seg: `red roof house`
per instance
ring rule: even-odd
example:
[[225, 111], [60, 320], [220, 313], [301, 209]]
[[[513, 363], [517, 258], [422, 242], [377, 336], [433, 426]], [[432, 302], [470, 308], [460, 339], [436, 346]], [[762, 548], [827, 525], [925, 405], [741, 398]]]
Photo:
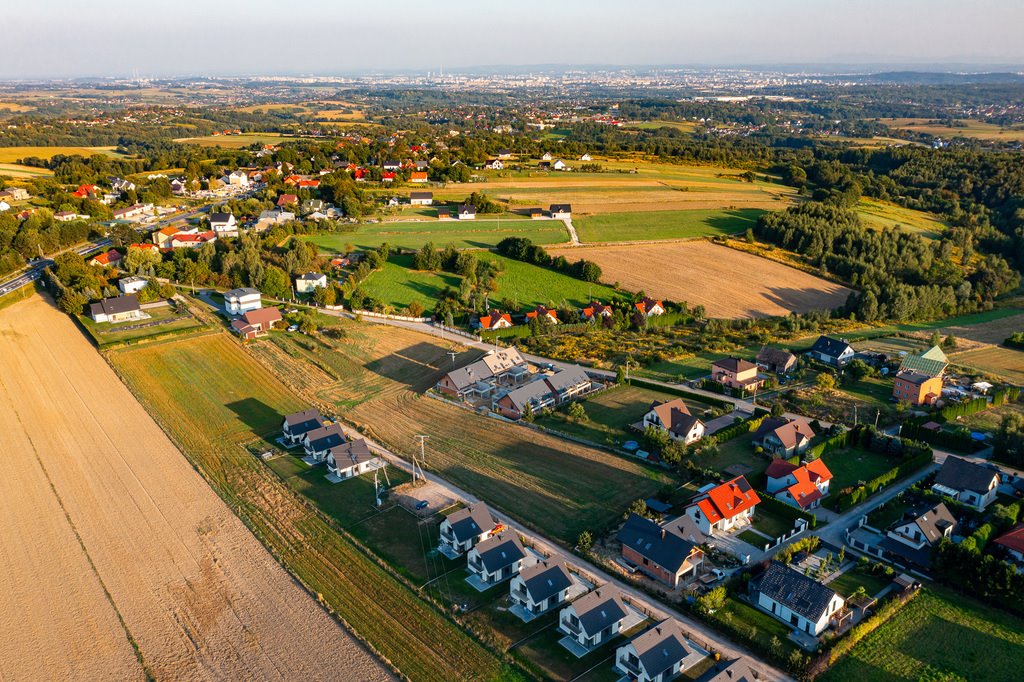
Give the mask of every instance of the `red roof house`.
[[111, 249], [106, 252], [93, 257], [88, 263], [91, 265], [106, 267], [114, 267], [121, 260], [122, 256], [119, 252], [113, 249]]
[[496, 329], [513, 327], [511, 317], [508, 313], [502, 313], [493, 309], [485, 316], [480, 317], [478, 321], [481, 329]]
[[762, 500], [742, 475], [708, 490], [685, 510], [686, 515], [695, 521], [701, 531], [709, 536], [715, 531], [727, 531], [740, 526], [748, 524], [753, 516], [755, 506]]
[[805, 510], [819, 506], [821, 499], [829, 493], [829, 486], [833, 475], [826, 465], [820, 458], [802, 465], [795, 465], [785, 459], [774, 459], [766, 471], [768, 482], [766, 488], [778, 500]]
[[277, 206], [280, 207], [290, 204], [296, 204], [298, 201], [298, 197], [293, 194], [282, 194], [279, 198], [277, 202]]

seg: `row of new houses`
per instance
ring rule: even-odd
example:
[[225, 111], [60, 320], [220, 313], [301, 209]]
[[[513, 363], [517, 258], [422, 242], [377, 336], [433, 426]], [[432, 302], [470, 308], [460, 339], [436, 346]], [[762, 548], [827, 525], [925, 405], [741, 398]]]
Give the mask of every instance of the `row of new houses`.
[[[487, 330], [497, 330], [511, 328], [514, 324], [511, 314], [497, 310], [489, 310], [486, 314], [475, 319], [471, 323], [473, 328]], [[586, 321], [611, 317], [614, 313], [612, 306], [593, 301], [579, 310], [580, 319]], [[559, 318], [558, 311], [549, 308], [539, 303], [533, 309], [526, 312], [523, 317], [526, 322], [536, 319], [540, 319], [550, 324], [560, 324], [564, 322]], [[637, 312], [647, 317], [662, 315], [665, 311], [662, 301], [645, 297], [632, 305]]]
[[383, 460], [373, 453], [365, 439], [349, 439], [340, 425], [324, 419], [318, 410], [309, 409], [285, 416], [282, 426], [283, 439], [287, 446], [302, 446], [308, 461], [311, 465], [326, 463], [328, 471], [328, 477], [333, 480], [342, 480], [354, 477], [383, 466]]

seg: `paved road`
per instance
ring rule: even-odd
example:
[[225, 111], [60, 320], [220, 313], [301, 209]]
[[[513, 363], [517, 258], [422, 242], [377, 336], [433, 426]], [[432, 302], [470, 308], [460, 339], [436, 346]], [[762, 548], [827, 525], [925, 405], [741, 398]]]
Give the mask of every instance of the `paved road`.
[[[52, 266], [54, 262], [51, 257], [35, 260], [22, 272], [8, 280], [0, 283], [0, 296], [10, 293], [39, 279], [46, 268]], [[82, 246], [72, 247], [78, 254], [84, 256], [110, 245], [110, 239], [102, 239]]]

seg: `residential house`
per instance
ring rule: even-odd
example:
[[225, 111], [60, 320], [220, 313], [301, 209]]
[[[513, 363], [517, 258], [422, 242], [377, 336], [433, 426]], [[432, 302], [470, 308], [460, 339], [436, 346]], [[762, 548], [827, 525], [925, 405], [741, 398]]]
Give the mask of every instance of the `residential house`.
[[635, 304], [636, 309], [642, 314], [647, 317], [655, 316], [664, 314], [665, 310], [662, 301], [650, 298], [651, 297], [644, 297], [643, 299]]
[[490, 352], [478, 361], [452, 371], [442, 377], [435, 387], [439, 392], [464, 399], [474, 394], [490, 395], [493, 388], [488, 381], [500, 384], [517, 384], [529, 374], [529, 367], [517, 349], [511, 347]]
[[109, 178], [109, 183], [115, 192], [122, 193], [136, 190], [136, 185], [132, 182], [119, 177]]
[[137, 203], [127, 207], [115, 210], [112, 215], [115, 220], [136, 220], [153, 211], [153, 204], [141, 204]]
[[536, 413], [541, 410], [555, 405], [555, 397], [547, 383], [542, 378], [521, 386], [511, 391], [494, 401], [492, 407], [495, 412], [510, 419], [516, 420], [521, 419], [528, 412]]
[[485, 164], [485, 168], [492, 170], [504, 170], [504, 163], [499, 159], [489, 159]]
[[[76, 212], [72, 211], [61, 211], [53, 214], [54, 220], [61, 222], [68, 222], [73, 221], [80, 218]], [[83, 218], [87, 218], [89, 216], [83, 216]]]
[[254, 288], [241, 288], [233, 289], [225, 293], [224, 298], [226, 312], [232, 315], [239, 315], [249, 311], [258, 309], [262, 307], [261, 292]]
[[299, 293], [311, 293], [318, 288], [326, 288], [328, 283], [326, 275], [321, 273], [308, 272], [301, 275], [296, 278], [296, 291]]
[[[441, 207], [437, 208], [437, 220], [446, 220], [451, 219], [451, 209], [447, 207]], [[475, 218], [475, 211], [474, 216]]]
[[410, 204], [414, 206], [428, 206], [433, 204], [433, 196], [432, 192], [424, 191], [414, 191], [410, 193]]
[[635, 638], [626, 644], [617, 648], [615, 656], [615, 669], [622, 673], [626, 679], [648, 682], [667, 682], [676, 678], [684, 671], [705, 658], [704, 654], [692, 646], [678, 621], [669, 617]]
[[724, 532], [749, 524], [754, 515], [755, 506], [760, 502], [760, 498], [743, 476], [739, 476], [709, 489], [693, 501], [686, 509], [684, 513], [692, 519], [703, 534], [712, 535], [715, 531]]
[[413, 171], [410, 175], [410, 182], [420, 184], [428, 182], [428, 173], [421, 171]]
[[544, 560], [525, 568], [517, 575], [513, 577], [510, 586], [510, 599], [513, 605], [517, 605], [534, 617], [541, 615], [563, 604], [567, 599], [574, 582], [562, 559], [555, 558]]
[[[31, 197], [30, 193], [25, 189], [20, 187], [10, 187], [0, 191], [0, 198], [9, 201], [21, 201], [30, 199]], [[95, 186], [83, 186], [81, 187], [91, 187], [95, 192]]]
[[607, 306], [597, 301], [593, 301], [582, 309], [582, 317], [587, 320], [591, 320], [598, 317], [605, 318], [613, 317], [614, 311], [611, 306]]
[[1024, 522], [1016, 526], [1012, 529], [994, 540], [994, 544], [1005, 550], [1013, 562], [1019, 565], [1024, 565]]
[[179, 232], [171, 236], [167, 245], [172, 249], [181, 248], [198, 248], [207, 243], [211, 243], [216, 241], [218, 235], [212, 230], [200, 233], [191, 231], [185, 232]]
[[116, 267], [122, 258], [122, 254], [114, 249], [110, 249], [107, 251], [97, 255], [89, 260], [89, 265], [104, 267]]
[[550, 171], [553, 164], [549, 161], [542, 161], [538, 163], [538, 170], [543, 171]]
[[498, 159], [507, 160], [512, 158], [512, 152], [507, 149], [502, 149], [498, 151], [497, 155]]
[[551, 161], [553, 160], [553, 156], [550, 152], [546, 152], [542, 154], [541, 159], [543, 161]]
[[897, 521], [886, 531], [886, 538], [879, 544], [884, 550], [907, 560], [915, 566], [929, 567], [931, 550], [944, 538], [951, 538], [958, 526], [958, 522], [945, 504], [940, 503]]
[[249, 182], [248, 173], [241, 170], [235, 170], [230, 173], [224, 178], [222, 180], [226, 185], [238, 187], [249, 187]]
[[787, 374], [797, 367], [797, 356], [790, 352], [785, 350], [764, 346], [756, 357], [756, 362], [767, 370], [779, 374]]
[[324, 201], [320, 199], [310, 199], [303, 201], [299, 212], [303, 215], [308, 215], [320, 213], [324, 210], [325, 206]]
[[672, 531], [671, 526], [663, 527], [652, 521], [636, 514], [631, 514], [617, 535], [623, 559], [635, 566], [643, 573], [673, 589], [677, 588], [687, 577], [696, 577], [704, 558], [703, 552], [692, 542]]
[[278, 209], [260, 211], [261, 212], [254, 230], [258, 231], [269, 228], [271, 225], [287, 223], [296, 219], [295, 212]]
[[611, 585], [605, 585], [591, 591], [560, 610], [558, 629], [583, 648], [591, 650], [618, 635], [623, 621], [629, 613], [619, 591]]
[[[457, 214], [457, 218], [460, 220], [471, 220], [476, 218], [476, 209], [474, 205], [464, 204], [458, 207]], [[439, 218], [440, 216], [440, 210], [439, 212]]]
[[286, 193], [280, 195], [275, 205], [280, 208], [291, 205], [298, 205], [298, 197], [294, 194]]
[[361, 438], [330, 448], [326, 458], [328, 473], [340, 479], [352, 478], [366, 472], [380, 467], [381, 459], [372, 452], [366, 440]]
[[396, 160], [386, 160], [382, 165], [383, 170], [388, 171], [396, 171], [400, 170], [401, 166], [400, 162]]
[[532, 207], [525, 210], [525, 214], [529, 216], [530, 218], [535, 220], [539, 219], [543, 219], [546, 217], [545, 213], [543, 209], [539, 207]]
[[300, 189], [307, 189], [309, 190], [318, 189], [321, 183], [320, 180], [314, 179], [300, 179], [296, 186]]
[[836, 367], [843, 367], [853, 358], [855, 352], [851, 345], [845, 341], [822, 335], [816, 341], [808, 352], [811, 357], [824, 363]]
[[99, 189], [94, 185], [88, 184], [81, 184], [71, 195], [77, 198], [96, 198], [100, 193]]
[[535, 309], [526, 313], [527, 320], [539, 319], [550, 324], [559, 324], [559, 322], [556, 311], [551, 310], [542, 305], [537, 305]]
[[767, 482], [766, 490], [778, 500], [805, 510], [820, 507], [821, 499], [828, 495], [832, 474], [822, 459], [816, 459], [798, 466], [785, 459], [779, 458], [772, 461], [766, 471]]
[[687, 445], [701, 439], [705, 433], [705, 424], [698, 418], [692, 415], [688, 407], [680, 397], [670, 401], [656, 402], [652, 403], [649, 410], [644, 416], [641, 423], [642, 428], [652, 427], [667, 433], [672, 440], [681, 441]]
[[816, 637], [828, 628], [834, 616], [842, 612], [845, 605], [843, 597], [829, 587], [778, 561], [772, 561], [763, 574], [751, 582], [751, 594], [756, 600], [757, 605], [794, 629]]
[[323, 425], [323, 419], [319, 411], [315, 409], [309, 409], [290, 414], [285, 417], [282, 427], [283, 438], [288, 445], [295, 445], [302, 442], [306, 433], [322, 427]]
[[589, 153], [585, 153], [578, 158], [582, 162], [587, 162], [592, 161], [592, 157]]
[[550, 215], [552, 219], [559, 219], [563, 220], [567, 219], [571, 219], [571, 204], [551, 204], [549, 208]]
[[176, 178], [170, 181], [170, 185], [172, 194], [178, 196], [185, 194], [187, 190], [187, 185], [185, 180], [178, 178]]
[[267, 307], [248, 311], [232, 321], [231, 326], [240, 337], [245, 340], [250, 340], [266, 334], [272, 329], [274, 324], [282, 320], [279, 309], [272, 307]]
[[803, 453], [816, 435], [807, 421], [800, 417], [795, 418], [781, 417], [766, 417], [755, 432], [752, 442], [753, 446], [763, 448], [764, 452], [773, 457], [789, 458]]
[[128, 277], [123, 277], [118, 280], [118, 287], [122, 294], [135, 294], [142, 289], [145, 288], [148, 282], [145, 278], [137, 276], [130, 276]]
[[920, 354], [909, 354], [903, 358], [894, 380], [893, 397], [898, 400], [908, 402], [913, 405], [933, 405], [941, 396], [944, 372], [948, 364], [948, 358], [939, 346], [935, 346]]
[[415, 167], [417, 171], [428, 171], [429, 167], [429, 161], [424, 159], [420, 159], [415, 161]]
[[932, 490], [941, 494], [947, 495], [968, 506], [980, 511], [984, 510], [995, 500], [1000, 479], [998, 470], [951, 455], [945, 459], [936, 477]]
[[712, 365], [712, 379], [716, 382], [730, 388], [742, 391], [756, 391], [764, 382], [758, 375], [758, 366], [754, 363], [735, 357], [730, 357], [715, 361]]
[[478, 327], [485, 330], [494, 330], [498, 329], [509, 328], [513, 326], [510, 314], [501, 312], [496, 310], [490, 310], [487, 315], [479, 317], [476, 323]]
[[567, 170], [568, 168], [567, 164], [560, 158], [552, 163], [551, 167], [555, 170]]
[[520, 572], [526, 553], [517, 533], [510, 531], [504, 531], [493, 535], [477, 544], [468, 551], [467, 566], [471, 574], [477, 578], [483, 585], [492, 586], [509, 579]]
[[226, 212], [212, 212], [209, 218], [210, 228], [215, 232], [217, 236], [222, 238], [238, 236], [238, 226], [236, 218], [233, 214]]
[[330, 449], [347, 443], [347, 439], [341, 426], [336, 423], [329, 423], [308, 431], [302, 437], [303, 448], [307, 456], [318, 462], [325, 461]]
[[467, 552], [477, 544], [488, 538], [498, 525], [485, 503], [477, 502], [455, 512], [447, 516], [441, 523], [438, 550], [446, 556], [453, 559]]
[[397, 173], [393, 171], [386, 171], [381, 174], [381, 183], [393, 183], [397, 177]]
[[106, 298], [90, 305], [90, 316], [96, 323], [117, 323], [142, 319], [146, 316], [141, 309], [135, 294], [122, 295], [124, 296]]
[[546, 374], [542, 380], [547, 386], [555, 397], [555, 404], [560, 405], [570, 401], [589, 392], [592, 386], [590, 379], [584, 370], [576, 364], [560, 368], [552, 374]]
[[715, 668], [699, 678], [701, 682], [757, 682], [762, 676], [752, 669], [747, 658], [740, 658], [729, 662], [722, 661]]

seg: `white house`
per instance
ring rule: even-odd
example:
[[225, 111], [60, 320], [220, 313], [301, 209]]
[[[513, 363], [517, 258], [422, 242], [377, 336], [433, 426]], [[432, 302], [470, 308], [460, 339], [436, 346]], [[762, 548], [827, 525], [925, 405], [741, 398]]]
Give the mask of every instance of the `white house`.
[[752, 583], [751, 591], [759, 607], [772, 614], [775, 618], [800, 631], [816, 637], [828, 628], [834, 617], [844, 610], [845, 601], [838, 593], [808, 576], [777, 561], [773, 561], [761, 576]]
[[604, 585], [579, 598], [561, 610], [559, 614], [559, 629], [581, 647], [591, 650], [618, 635], [623, 621], [629, 613], [618, 590], [610, 585]]
[[944, 503], [939, 504], [918, 514], [912, 518], [899, 521], [887, 531], [887, 537], [911, 548], [917, 550], [935, 546], [944, 538], [951, 538], [957, 527], [957, 521]]
[[550, 215], [552, 219], [571, 219], [571, 204], [551, 204], [549, 210]]
[[588, 153], [584, 153], [584, 154], [580, 156], [579, 160], [582, 162], [587, 162], [592, 161], [592, 156]]
[[701, 439], [705, 432], [705, 425], [701, 420], [691, 414], [687, 405], [679, 397], [673, 400], [652, 404], [649, 410], [643, 417], [642, 424], [643, 428], [652, 427], [668, 434], [671, 439], [689, 444]]
[[521, 606], [525, 613], [535, 617], [547, 612], [565, 602], [574, 581], [561, 559], [546, 559], [524, 569], [517, 575], [513, 577], [510, 586], [510, 597], [512, 604]]
[[820, 507], [821, 499], [828, 495], [833, 475], [822, 459], [816, 459], [799, 466], [781, 458], [775, 458], [766, 470], [767, 483], [766, 490], [778, 500], [805, 510]]
[[674, 618], [668, 618], [645, 632], [635, 637], [628, 643], [616, 649], [615, 668], [631, 680], [642, 680], [646, 682], [667, 682], [675, 678], [682, 672], [704, 658], [703, 654], [691, 646], [680, 624]]
[[211, 229], [215, 232], [218, 237], [238, 237], [238, 229], [237, 222], [233, 214], [224, 212], [215, 212], [210, 214], [209, 220]]
[[996, 539], [994, 543], [1005, 551], [1012, 561], [1020, 566], [1024, 566], [1024, 523], [1017, 525], [1012, 529]]
[[553, 159], [553, 155], [549, 152], [545, 152], [541, 157], [542, 162], [543, 161], [550, 161]]
[[837, 339], [822, 335], [816, 341], [808, 352], [811, 357], [824, 363], [837, 367], [842, 367], [854, 357], [855, 351], [851, 345], [844, 340]]
[[469, 550], [467, 558], [467, 566], [471, 574], [484, 585], [492, 586], [509, 579], [520, 572], [526, 553], [516, 533], [511, 531], [502, 531], [479, 543]]
[[742, 475], [709, 489], [696, 499], [684, 512], [689, 517], [695, 522], [702, 533], [712, 535], [714, 531], [725, 532], [749, 524], [754, 514], [755, 507], [761, 499]]
[[225, 184], [238, 187], [249, 187], [249, 180], [248, 175], [245, 171], [237, 170], [232, 172], [223, 179]]
[[343, 431], [340, 425], [333, 423], [306, 432], [303, 436], [302, 442], [306, 455], [317, 462], [325, 461], [330, 450], [347, 442]]
[[323, 420], [319, 411], [315, 409], [309, 409], [302, 411], [287, 415], [284, 420], [282, 427], [283, 436], [286, 443], [293, 445], [301, 443], [306, 433], [315, 429], [320, 428], [323, 424]]
[[504, 163], [499, 159], [492, 159], [485, 164], [485, 168], [493, 170], [500, 170], [504, 169]]
[[433, 199], [432, 192], [426, 191], [414, 191], [410, 193], [410, 204], [414, 206], [427, 206], [432, 205]]
[[962, 503], [980, 511], [984, 510], [995, 500], [998, 490], [1000, 479], [998, 470], [951, 455], [946, 458], [936, 477], [932, 490], [951, 497]]
[[251, 288], [238, 288], [226, 292], [224, 296], [225, 308], [228, 313], [234, 315], [240, 315], [250, 311], [258, 309], [262, 307], [261, 294], [257, 289]]
[[10, 204], [5, 201], [1, 200], [0, 201], [0, 212], [4, 212], [9, 211], [11, 207]]
[[365, 439], [360, 438], [329, 449], [326, 460], [329, 473], [341, 479], [348, 479], [379, 467], [381, 462], [380, 458], [374, 455]]
[[142, 319], [144, 315], [134, 294], [102, 299], [101, 301], [90, 305], [90, 315], [95, 322], [100, 323], [106, 322], [113, 323]]
[[148, 283], [146, 279], [136, 276], [131, 276], [127, 277], [124, 277], [118, 280], [118, 286], [122, 294], [134, 294], [144, 288]]
[[453, 513], [446, 517], [440, 524], [439, 551], [450, 558], [455, 558], [470, 550], [474, 546], [488, 537], [497, 525], [488, 508], [483, 502], [477, 502]]
[[459, 206], [457, 212], [457, 218], [460, 220], [471, 220], [476, 218], [476, 208], [472, 205], [465, 204]]
[[552, 167], [555, 170], [564, 170], [568, 168], [567, 164], [561, 159], [559, 159], [553, 162]]
[[170, 181], [171, 190], [172, 194], [177, 195], [183, 195], [187, 190], [187, 186], [185, 180], [178, 178], [176, 178]]
[[296, 291], [299, 293], [310, 293], [319, 288], [327, 288], [327, 279], [326, 275], [321, 273], [308, 272], [301, 275], [296, 278]]

